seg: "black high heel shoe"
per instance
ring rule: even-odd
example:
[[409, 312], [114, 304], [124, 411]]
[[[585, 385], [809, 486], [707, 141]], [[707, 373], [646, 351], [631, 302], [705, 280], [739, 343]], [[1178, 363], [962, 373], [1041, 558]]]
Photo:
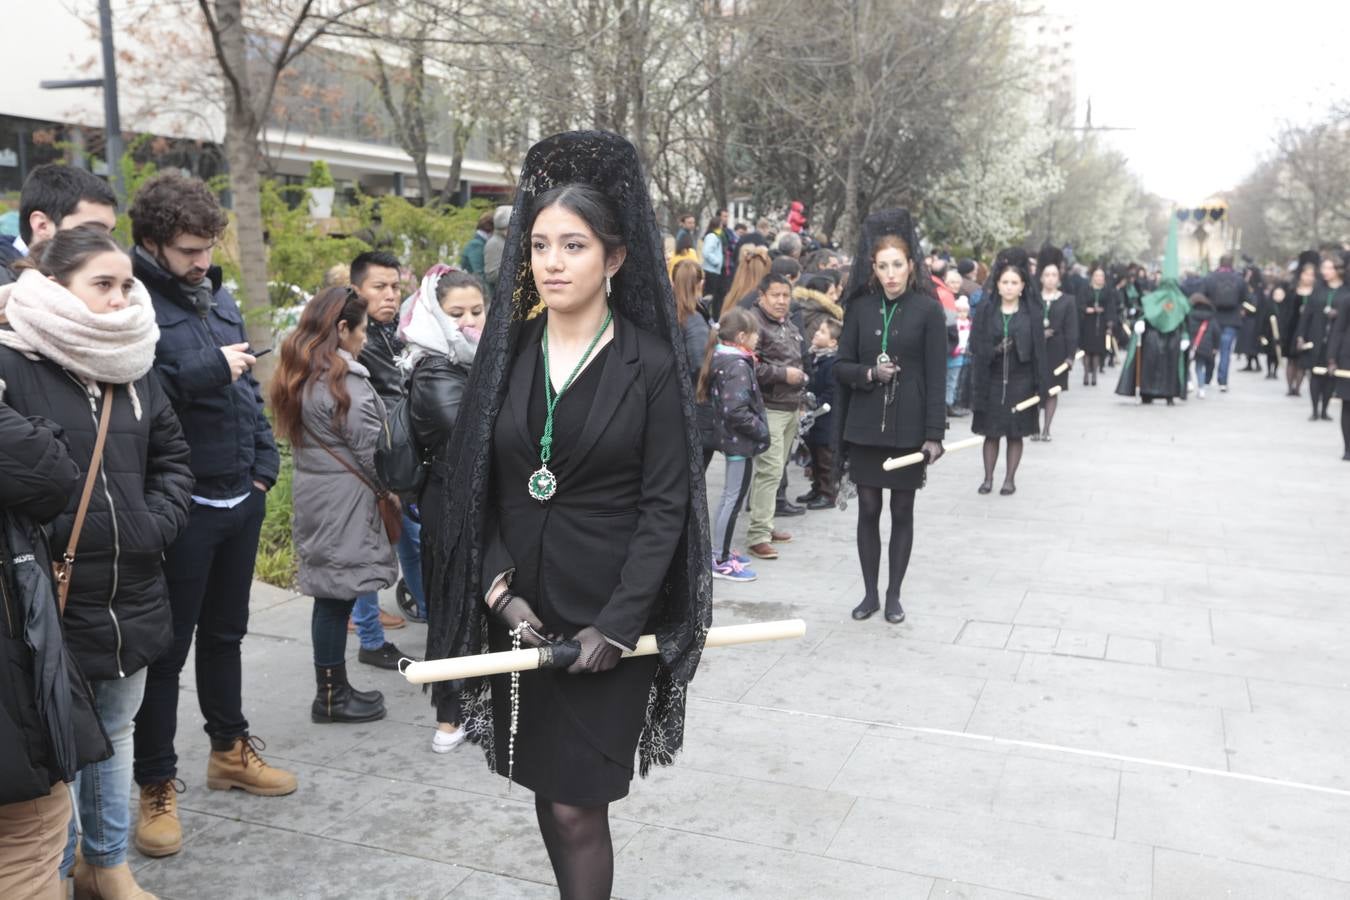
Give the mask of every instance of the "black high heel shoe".
[[905, 612], [898, 598], [893, 602], [888, 599], [886, 605], [885, 620], [891, 624], [899, 624], [904, 622], [906, 617]]
[[1015, 484], [1009, 483], [1005, 483], [1000, 490], [1000, 495], [1005, 496], [1010, 496], [1016, 492]]
[[880, 606], [879, 601], [870, 601], [865, 598], [861, 603], [852, 610], [851, 615], [855, 621], [862, 621], [868, 619], [879, 610]]
[[992, 490], [992, 480], [986, 480], [979, 486], [978, 491], [979, 494], [989, 494]]

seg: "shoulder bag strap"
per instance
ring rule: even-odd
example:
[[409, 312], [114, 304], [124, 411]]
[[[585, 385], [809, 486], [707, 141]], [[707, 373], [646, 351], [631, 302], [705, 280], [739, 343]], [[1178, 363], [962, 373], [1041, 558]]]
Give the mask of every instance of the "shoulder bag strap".
[[304, 426], [305, 433], [339, 463], [359, 480], [378, 497], [389, 492], [382, 490], [363, 474], [353, 465], [321, 440], [308, 426]]
[[70, 578], [81, 533], [84, 526], [96, 481], [100, 469], [110, 422], [115, 386], [110, 384], [105, 386], [103, 402], [98, 424], [96, 439], [82, 493], [65, 553], [58, 566], [58, 597], [60, 611], [63, 615], [70, 587]]

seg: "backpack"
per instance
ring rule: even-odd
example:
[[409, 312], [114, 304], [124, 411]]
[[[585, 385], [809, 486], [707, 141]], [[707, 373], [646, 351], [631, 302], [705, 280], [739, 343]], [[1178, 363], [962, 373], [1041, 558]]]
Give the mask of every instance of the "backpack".
[[387, 433], [376, 450], [375, 462], [377, 474], [385, 487], [402, 498], [415, 499], [419, 496], [426, 481], [428, 467], [422, 450], [418, 444], [412, 423], [410, 406], [412, 372], [404, 384], [403, 395], [389, 413]]

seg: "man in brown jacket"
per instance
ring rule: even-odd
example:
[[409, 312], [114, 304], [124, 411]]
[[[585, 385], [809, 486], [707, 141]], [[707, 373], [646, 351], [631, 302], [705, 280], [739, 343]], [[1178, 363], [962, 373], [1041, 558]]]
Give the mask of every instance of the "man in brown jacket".
[[770, 274], [760, 283], [760, 295], [753, 311], [760, 333], [756, 374], [765, 403], [770, 434], [770, 449], [756, 457], [750, 498], [751, 514], [747, 535], [748, 552], [759, 559], [777, 559], [779, 554], [772, 544], [790, 542], [791, 534], [773, 531], [777, 490], [798, 425], [798, 414], [807, 379], [802, 360], [802, 337], [790, 320], [791, 285], [786, 277]]

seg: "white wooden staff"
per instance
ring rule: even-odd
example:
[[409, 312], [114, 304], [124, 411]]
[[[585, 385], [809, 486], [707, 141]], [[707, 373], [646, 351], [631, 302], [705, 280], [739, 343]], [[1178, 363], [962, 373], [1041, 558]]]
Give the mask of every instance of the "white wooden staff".
[[1253, 304], [1245, 300], [1242, 305], [1243, 309], [1249, 313], [1254, 315], [1257, 311], [1257, 307]]
[[[1071, 364], [1071, 360], [1066, 360], [1054, 369], [1052, 373], [1056, 376], [1059, 376], [1068, 370]], [[1073, 361], [1080, 359], [1085, 355], [1085, 351], [1079, 349], [1073, 358]]]
[[[1324, 366], [1314, 366], [1311, 370], [1312, 374], [1323, 376], [1329, 374], [1328, 368]], [[1350, 369], [1343, 369], [1337, 368], [1333, 375], [1338, 378], [1350, 378]]]
[[[924, 462], [925, 455], [922, 451], [901, 456], [889, 458], [883, 462], [883, 470], [892, 471]], [[961, 440], [944, 446], [944, 455], [953, 452], [981, 445], [985, 439], [980, 436]]]
[[[1020, 412], [1025, 411], [1039, 404], [1041, 401], [1040, 395], [1034, 395], [1018, 403], [1012, 407], [1012, 412]], [[1046, 393], [1050, 396], [1057, 396], [1062, 390], [1061, 386], [1055, 385], [1050, 388]]]
[[[465, 679], [536, 670], [548, 656], [548, 647], [486, 653], [467, 657], [419, 661], [400, 661], [400, 670], [409, 683], [417, 684]], [[709, 629], [704, 647], [720, 647], [740, 644], [802, 638], [806, 631], [805, 623], [801, 618], [766, 622], [714, 627]], [[635, 650], [623, 654], [624, 658], [657, 655], [658, 649], [655, 635], [644, 635], [639, 640]]]
[[1275, 348], [1276, 364], [1278, 365], [1281, 360], [1281, 354], [1280, 345], [1281, 341], [1278, 323], [1276, 315], [1272, 313], [1269, 317], [1272, 330], [1273, 343]]

